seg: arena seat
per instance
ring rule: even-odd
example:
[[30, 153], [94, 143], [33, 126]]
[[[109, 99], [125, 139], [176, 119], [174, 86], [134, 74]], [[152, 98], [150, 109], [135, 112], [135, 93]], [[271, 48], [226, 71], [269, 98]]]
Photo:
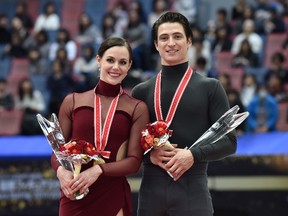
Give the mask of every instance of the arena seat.
[[93, 20], [94, 24], [100, 29], [101, 29], [101, 25], [102, 19], [103, 16], [106, 11], [107, 7], [107, 1], [97, 0], [85, 0], [84, 7], [85, 12], [89, 14]]
[[0, 78], [5, 78], [6, 80], [10, 72], [11, 63], [11, 59], [9, 58], [4, 58], [0, 60]]
[[12, 110], [4, 110], [0, 111], [0, 123], [1, 121], [0, 128], [0, 136], [8, 136], [19, 135], [19, 134], [21, 131], [21, 124], [23, 115], [23, 111], [20, 109], [14, 109]]
[[28, 59], [24, 58], [13, 58], [11, 64], [11, 69], [7, 79], [8, 79], [8, 88], [13, 95], [16, 95], [19, 82], [24, 79], [29, 77], [29, 73], [28, 66], [29, 66]]
[[264, 50], [265, 53], [264, 64], [265, 67], [270, 68], [271, 66], [271, 59], [272, 55], [276, 52], [281, 52], [285, 55], [286, 55], [284, 49], [283, 51], [282, 46], [287, 36], [286, 33], [270, 33], [272, 34], [268, 34], [266, 38], [266, 46]]
[[234, 55], [230, 52], [225, 52], [227, 51], [223, 52], [218, 52], [215, 56], [215, 67], [217, 71], [222, 71], [224, 67], [225, 68], [231, 67], [231, 63]]
[[279, 112], [279, 116], [277, 124], [277, 129], [280, 131], [288, 131], [288, 102], [283, 102], [285, 103], [280, 103], [278, 104]]
[[62, 27], [66, 28], [70, 33], [72, 38], [78, 33], [78, 22], [80, 14], [83, 12], [84, 4], [84, 0], [70, 1], [72, 0], [62, 0], [62, 8], [61, 15]]

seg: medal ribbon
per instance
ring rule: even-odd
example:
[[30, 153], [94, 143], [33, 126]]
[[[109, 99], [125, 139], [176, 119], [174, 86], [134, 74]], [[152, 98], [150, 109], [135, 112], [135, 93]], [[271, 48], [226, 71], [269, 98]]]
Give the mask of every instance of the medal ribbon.
[[[168, 126], [171, 124], [180, 100], [187, 85], [192, 75], [193, 71], [191, 67], [188, 67], [178, 86], [171, 103], [167, 116], [165, 120], [167, 122]], [[154, 98], [155, 112], [157, 120], [164, 120], [162, 113], [161, 102], [161, 71], [159, 72], [157, 76], [155, 85]]]
[[113, 120], [116, 109], [119, 99], [119, 98], [123, 92], [123, 90], [120, 86], [120, 91], [118, 95], [113, 99], [108, 110], [106, 118], [103, 126], [103, 130], [102, 131], [101, 111], [101, 102], [100, 98], [96, 93], [96, 88], [95, 91], [94, 104], [95, 102], [94, 111], [94, 134], [95, 132], [94, 140], [97, 152], [105, 158], [109, 158], [110, 156], [110, 151], [104, 151], [105, 147], [106, 147], [111, 127], [112, 121]]

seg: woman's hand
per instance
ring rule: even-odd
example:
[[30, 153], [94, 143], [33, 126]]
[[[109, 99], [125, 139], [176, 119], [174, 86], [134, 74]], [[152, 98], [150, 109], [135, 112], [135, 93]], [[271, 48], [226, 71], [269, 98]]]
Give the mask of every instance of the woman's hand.
[[70, 187], [69, 184], [73, 178], [73, 173], [70, 171], [61, 166], [59, 166], [57, 170], [57, 177], [59, 180], [61, 189], [66, 197], [70, 199], [73, 199], [73, 192]]
[[88, 192], [89, 188], [99, 177], [102, 173], [103, 172], [99, 165], [95, 165], [90, 168], [80, 173], [76, 178], [71, 181], [70, 180], [69, 187], [71, 188], [72, 192], [72, 194], [80, 190], [80, 194]]

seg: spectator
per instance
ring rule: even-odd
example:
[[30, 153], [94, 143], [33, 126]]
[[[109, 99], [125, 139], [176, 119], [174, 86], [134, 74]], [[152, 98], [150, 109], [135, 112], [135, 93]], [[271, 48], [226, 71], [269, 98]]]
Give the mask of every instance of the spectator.
[[230, 75], [224, 72], [220, 72], [222, 73], [218, 74], [217, 78], [220, 82], [224, 89], [227, 95], [228, 90], [232, 88], [232, 84]]
[[277, 130], [276, 129], [278, 118], [278, 112], [279, 114], [278, 106], [277, 102], [275, 98], [269, 94], [266, 86], [262, 84], [260, 84], [257, 88], [257, 93], [254, 97], [251, 102], [248, 106], [247, 110], [250, 114], [247, 119], [247, 132], [254, 133], [264, 133], [269, 132]]
[[247, 20], [254, 20], [255, 18], [254, 10], [252, 6], [250, 5], [246, 5], [244, 9], [244, 12], [243, 17], [242, 17], [239, 19], [235, 21], [233, 29], [233, 34], [235, 34], [236, 35], [241, 33], [243, 29], [243, 23]]
[[29, 69], [29, 73], [32, 77], [32, 75], [39, 74], [48, 76], [49, 68], [49, 63], [47, 59], [43, 58], [38, 48], [34, 47], [32, 47], [28, 52]]
[[115, 32], [117, 32], [117, 35], [121, 37], [123, 36], [123, 33], [127, 26], [129, 21], [127, 8], [125, 2], [121, 0], [118, 0], [115, 5], [112, 6], [111, 12], [115, 18]]
[[194, 0], [188, 0], [190, 1], [184, 0], [177, 0], [173, 2], [172, 9], [184, 15], [188, 20], [191, 25], [195, 24], [196, 15], [197, 15], [196, 1]]
[[60, 19], [57, 13], [56, 12], [55, 4], [52, 2], [48, 2], [44, 5], [44, 9], [42, 13], [37, 16], [36, 21], [34, 27], [34, 32], [37, 32], [41, 30], [48, 30], [46, 31], [54, 30], [54, 31], [59, 29], [60, 25]]
[[241, 44], [239, 52], [235, 55], [234, 56], [231, 63], [233, 67], [240, 67], [244, 68], [249, 67], [259, 67], [259, 62], [258, 55], [255, 54], [252, 49], [251, 45], [247, 39], [244, 39]]
[[285, 89], [282, 79], [278, 75], [274, 74], [272, 74], [269, 78], [267, 83], [267, 87], [269, 94], [270, 94], [276, 99], [278, 103], [280, 103], [288, 101], [288, 94], [286, 90]]
[[233, 5], [231, 13], [231, 17], [232, 21], [235, 21], [240, 20], [244, 17], [245, 9], [246, 5], [247, 5], [245, 0], [236, 0], [236, 3]]
[[111, 37], [116, 37], [122, 35], [118, 32], [116, 32], [116, 26], [115, 28], [116, 20], [116, 19], [112, 13], [106, 13], [102, 18], [101, 27], [102, 39], [105, 39]]
[[232, 33], [232, 28], [230, 22], [228, 18], [227, 10], [224, 8], [219, 8], [217, 11], [216, 15], [215, 26], [216, 29], [222, 27], [226, 28], [228, 36], [230, 37]]
[[88, 90], [92, 88], [96, 85], [96, 80], [98, 79], [99, 75], [99, 70], [95, 56], [95, 52], [93, 46], [89, 45], [87, 45], [82, 48], [82, 55], [77, 58], [74, 64], [74, 73], [76, 76], [78, 81], [77, 86], [77, 90], [78, 92], [82, 92]]
[[211, 52], [212, 51], [214, 55], [215, 54], [219, 52], [230, 52], [232, 45], [232, 41], [229, 36], [225, 27], [220, 27], [218, 28], [217, 28], [215, 33], [216, 35], [215, 39], [212, 44], [211, 48]]
[[192, 45], [194, 43], [194, 39], [196, 41], [202, 41], [202, 43], [203, 49], [209, 52], [210, 52], [211, 48], [211, 44], [209, 40], [206, 36], [204, 32], [199, 26], [195, 25], [191, 26], [191, 28], [193, 37], [193, 41]]
[[145, 53], [146, 47], [146, 43], [147, 37], [146, 33], [147, 31], [147, 27], [145, 23], [141, 22], [139, 15], [136, 11], [130, 9], [129, 14], [129, 23], [126, 30], [124, 32], [124, 38], [126, 38], [129, 42], [131, 46], [133, 54], [133, 61], [131, 69], [140, 70], [145, 70], [146, 66], [145, 62], [146, 56], [146, 51]]
[[30, 36], [24, 43], [24, 46], [27, 50], [28, 49], [32, 48], [37, 47], [37, 50], [38, 48], [40, 52], [42, 57], [46, 59], [48, 59], [49, 55], [50, 45], [52, 44], [50, 44], [48, 36], [47, 31], [43, 30], [41, 30], [35, 34], [31, 35]]
[[201, 56], [196, 60], [195, 71], [198, 73], [204, 76], [209, 76], [209, 72], [206, 67], [207, 62], [206, 58], [205, 58]]
[[268, 71], [264, 79], [265, 79], [265, 82], [268, 82], [269, 79], [272, 74], [279, 76], [283, 83], [284, 84], [288, 84], [288, 68], [285, 68], [284, 63], [285, 65], [286, 59], [282, 52], [276, 52], [272, 55], [271, 59], [272, 67], [268, 69]]
[[28, 13], [28, 9], [27, 4], [26, 2], [19, 2], [16, 7], [15, 12], [15, 17], [19, 18], [22, 22], [24, 27], [29, 30], [33, 28], [34, 26], [34, 25], [33, 21], [31, 17]]
[[78, 34], [75, 38], [76, 41], [82, 45], [89, 44], [95, 44], [95, 43], [99, 44], [103, 41], [102, 40], [101, 34], [97, 26], [94, 24], [92, 19], [87, 13], [83, 12], [84, 13], [80, 14], [78, 24]]
[[12, 94], [8, 91], [7, 86], [8, 88], [8, 83], [6, 79], [4, 78], [0, 78], [0, 111], [5, 110], [11, 110], [13, 109], [15, 104], [14, 103], [14, 98]]
[[245, 74], [242, 81], [242, 87], [240, 91], [240, 97], [241, 101], [245, 108], [246, 109], [254, 97], [256, 93], [257, 84], [255, 76], [252, 74]]
[[243, 32], [237, 35], [236, 36], [232, 44], [231, 52], [234, 54], [237, 54], [240, 50], [241, 44], [244, 39], [247, 39], [249, 42], [254, 53], [256, 54], [260, 54], [263, 50], [263, 41], [261, 37], [254, 31], [254, 24], [253, 20], [245, 20], [243, 24]]
[[200, 57], [204, 57], [206, 60], [206, 69], [208, 72], [211, 68], [211, 54], [210, 47], [205, 47], [204, 44], [204, 40], [202, 39], [194, 39], [192, 45], [189, 49], [188, 51], [189, 59], [189, 65], [193, 68], [196, 64], [197, 59]]
[[140, 19], [141, 22], [147, 24], [148, 20], [147, 15], [143, 7], [143, 5], [141, 1], [139, 0], [133, 0], [129, 5], [129, 11], [132, 10], [136, 11], [139, 15]]
[[268, 19], [270, 15], [270, 12], [269, 12], [272, 8], [272, 6], [271, 1], [267, 0], [256, 0], [256, 3], [254, 5], [255, 15], [256, 23], [260, 23]]
[[260, 25], [257, 30], [257, 33], [261, 34], [278, 33], [285, 33], [285, 24], [282, 15], [277, 14], [277, 12], [275, 8], [271, 8], [269, 11], [269, 15], [267, 19], [263, 20], [263, 21]]
[[24, 47], [23, 45], [23, 41], [21, 37], [18, 33], [13, 33], [11, 37], [11, 42], [5, 46], [3, 52], [3, 56], [8, 56], [14, 58], [26, 58], [27, 56], [27, 51]]
[[5, 45], [9, 43], [10, 43], [11, 39], [11, 33], [8, 26], [9, 21], [7, 15], [3, 13], [1, 14], [0, 15], [0, 45]]
[[282, 14], [285, 18], [286, 17], [288, 16], [288, 1], [286, 0], [278, 0], [278, 2], [281, 6], [279, 7], [282, 7]]
[[57, 34], [57, 40], [51, 44], [50, 50], [49, 53], [49, 58], [52, 62], [53, 61], [56, 59], [57, 50], [60, 48], [64, 48], [67, 52], [67, 57], [69, 61], [74, 61], [77, 55], [77, 46], [75, 42], [71, 39], [70, 34], [68, 30], [64, 28], [60, 28]]
[[[151, 27], [152, 27], [155, 22], [160, 16], [161, 14], [170, 9], [169, 1], [167, 0], [153, 0], [152, 5], [152, 10], [148, 15], [148, 26]], [[154, 44], [153, 45], [154, 47]]]
[[11, 34], [18, 34], [23, 42], [24, 44], [25, 40], [29, 37], [29, 34], [28, 29], [26, 29], [22, 22], [22, 20], [17, 17], [14, 17], [11, 22], [11, 31], [10, 29]]
[[59, 60], [55, 60], [52, 64], [52, 74], [48, 77], [47, 82], [47, 89], [49, 93], [50, 96], [50, 100], [48, 104], [50, 114], [51, 113], [58, 113], [60, 105], [65, 96], [73, 91], [75, 87], [75, 83], [70, 74], [64, 73], [64, 65]]
[[40, 128], [36, 118], [35, 117], [37, 113], [39, 113], [43, 114], [45, 110], [45, 102], [42, 93], [39, 91], [34, 89], [32, 83], [30, 79], [23, 79], [19, 84], [18, 89], [18, 93], [16, 99], [16, 106], [18, 109], [22, 109], [24, 114], [23, 117], [21, 127], [21, 134], [24, 135], [29, 135], [42, 134], [42, 132]]
[[[241, 102], [239, 91], [233, 88], [231, 88], [226, 92], [228, 99], [230, 107], [231, 108], [237, 105], [239, 106], [239, 110], [238, 113], [241, 113], [246, 111], [243, 104], [242, 105], [242, 100]], [[238, 136], [243, 134], [245, 131], [245, 125], [246, 121], [244, 121], [236, 128], [236, 132]]]
[[73, 67], [74, 61], [69, 61], [68, 56], [67, 50], [64, 48], [61, 47], [57, 50], [56, 55], [56, 59], [54, 61], [56, 60], [60, 62], [63, 66], [63, 72], [67, 74], [72, 74], [73, 72]]

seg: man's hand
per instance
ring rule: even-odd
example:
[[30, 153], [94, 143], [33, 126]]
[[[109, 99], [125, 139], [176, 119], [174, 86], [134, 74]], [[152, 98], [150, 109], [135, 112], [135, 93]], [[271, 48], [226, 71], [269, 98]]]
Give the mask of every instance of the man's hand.
[[[175, 154], [175, 152], [164, 145], [165, 146], [160, 147], [157, 149], [152, 149], [150, 152], [150, 158], [151, 162], [155, 165], [157, 165], [163, 169], [166, 170], [165, 165]], [[174, 148], [178, 145], [176, 144], [172, 144]]]
[[173, 177], [174, 181], [177, 181], [187, 170], [193, 166], [194, 162], [194, 158], [190, 150], [184, 149], [180, 149], [178, 148], [173, 151], [175, 154], [175, 156], [164, 166], [165, 170], [170, 172], [170, 173]]

